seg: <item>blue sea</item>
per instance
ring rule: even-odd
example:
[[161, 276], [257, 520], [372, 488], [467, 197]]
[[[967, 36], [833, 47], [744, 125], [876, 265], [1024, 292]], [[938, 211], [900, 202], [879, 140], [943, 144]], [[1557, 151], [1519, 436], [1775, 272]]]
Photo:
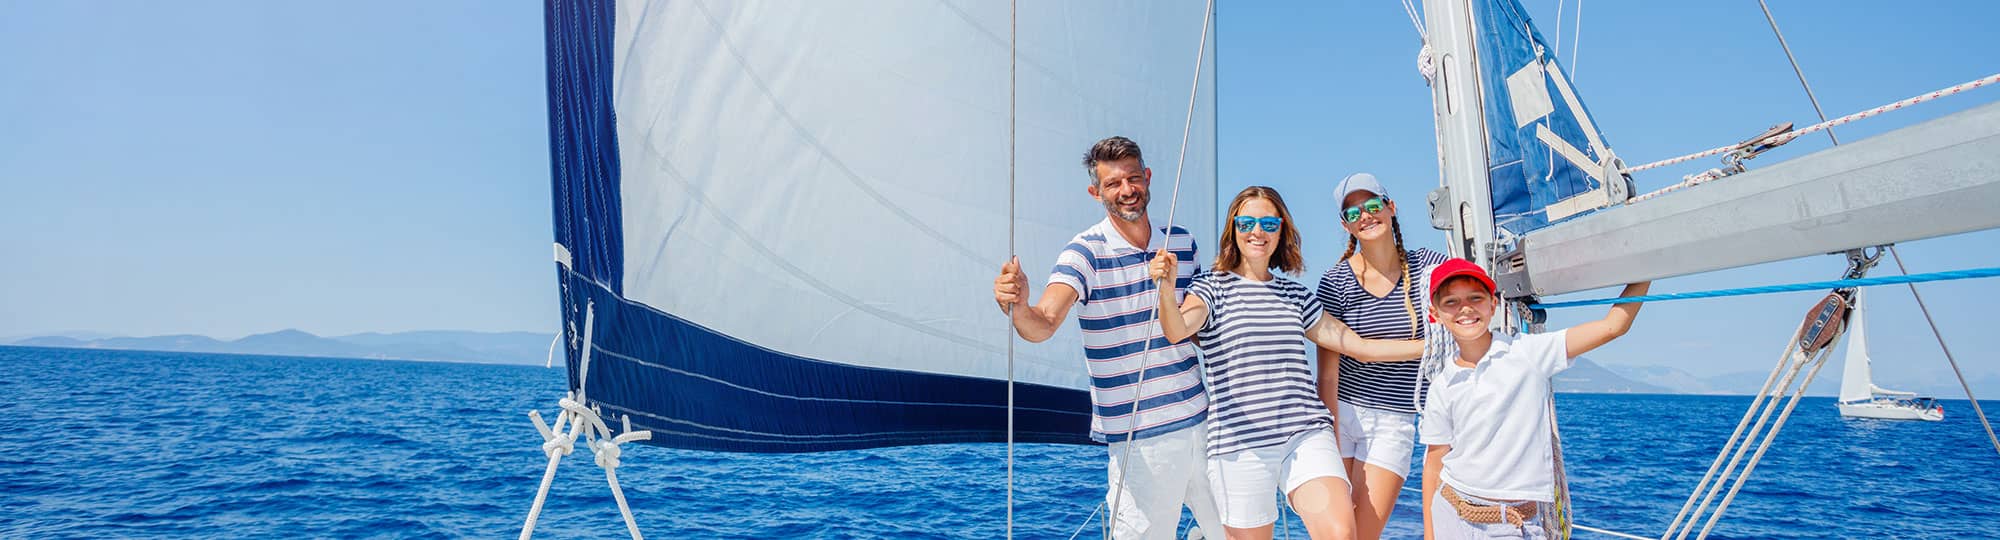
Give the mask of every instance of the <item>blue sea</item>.
[[[517, 535], [547, 462], [526, 412], [539, 407], [550, 419], [564, 383], [562, 370], [536, 367], [364, 360], [0, 347], [0, 477], [0, 538], [137, 537], [208, 538], [497, 538]], [[1005, 535], [1004, 444], [972, 444], [784, 455], [725, 454], [629, 445], [618, 474], [643, 531], [651, 538], [994, 538]], [[1840, 419], [1828, 398], [1806, 399], [1713, 535], [1728, 538], [1968, 538], [2000, 535], [2000, 463], [1965, 401], [1945, 400], [1946, 420], [1933, 423]], [[1652, 537], [1662, 531], [1742, 414], [1749, 397], [1563, 394], [1558, 398], [1579, 523]], [[1105, 491], [1102, 447], [1025, 445], [1016, 448], [1016, 536], [1023, 538], [1094, 537], [1099, 523], [1089, 518]], [[543, 538], [621, 538], [627, 535], [600, 471], [581, 447], [564, 461], [536, 534]], [[1402, 498], [1387, 536], [1415, 538], [1421, 533], [1416, 496]], [[1305, 537], [1294, 521], [1279, 536]]]

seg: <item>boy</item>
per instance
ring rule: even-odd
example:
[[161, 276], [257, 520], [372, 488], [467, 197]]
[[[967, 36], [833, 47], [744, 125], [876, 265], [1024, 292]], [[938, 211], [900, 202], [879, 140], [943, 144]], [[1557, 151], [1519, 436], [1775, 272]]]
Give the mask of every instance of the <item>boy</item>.
[[[1573, 359], [1628, 332], [1641, 304], [1616, 304], [1604, 318], [1559, 331], [1514, 336], [1493, 334], [1488, 328], [1498, 304], [1493, 280], [1479, 267], [1463, 259], [1450, 259], [1431, 272], [1432, 312], [1459, 346], [1459, 355], [1447, 363], [1431, 384], [1419, 427], [1421, 442], [1427, 446], [1423, 482], [1426, 538], [1461, 539], [1505, 537], [1544, 538], [1541, 507], [1554, 501], [1553, 450], [1549, 409], [1550, 377], [1574, 364]], [[1650, 281], [1627, 285], [1621, 297], [1646, 295]]]

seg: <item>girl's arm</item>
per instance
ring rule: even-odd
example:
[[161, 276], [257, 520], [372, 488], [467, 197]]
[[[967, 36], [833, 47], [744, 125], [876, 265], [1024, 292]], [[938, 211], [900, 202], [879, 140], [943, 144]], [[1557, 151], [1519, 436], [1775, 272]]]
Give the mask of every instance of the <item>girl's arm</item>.
[[1176, 274], [1178, 266], [1177, 257], [1163, 249], [1152, 262], [1150, 272], [1159, 293], [1159, 316], [1164, 336], [1169, 342], [1179, 343], [1193, 335], [1196, 329], [1204, 326], [1208, 315], [1208, 308], [1198, 295], [1188, 294], [1183, 302], [1176, 306], [1174, 301]]
[[[1573, 359], [1599, 347], [1625, 334], [1631, 327], [1641, 306], [1641, 303], [1625, 303], [1614, 305], [1603, 319], [1584, 323], [1565, 330], [1565, 345], [1567, 357]], [[1621, 297], [1644, 296], [1649, 289], [1650, 281], [1626, 285]]]
[[1450, 450], [1450, 445], [1428, 445], [1425, 454], [1425, 461], [1423, 469], [1422, 488], [1423, 531], [1425, 540], [1431, 540], [1433, 536], [1432, 512], [1437, 511], [1432, 506], [1432, 501], [1439, 487], [1442, 468], [1442, 459]]
[[1307, 330], [1307, 336], [1320, 347], [1340, 353], [1364, 362], [1404, 361], [1422, 356], [1424, 342], [1420, 340], [1377, 340], [1361, 338], [1346, 325], [1335, 317], [1322, 315], [1314, 326]]

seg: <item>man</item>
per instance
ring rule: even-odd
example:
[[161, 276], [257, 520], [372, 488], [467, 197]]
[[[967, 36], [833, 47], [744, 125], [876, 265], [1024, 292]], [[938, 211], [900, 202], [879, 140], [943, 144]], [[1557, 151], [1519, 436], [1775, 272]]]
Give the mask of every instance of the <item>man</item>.
[[1109, 490], [1105, 499], [1115, 513], [1113, 536], [1122, 539], [1166, 539], [1174, 536], [1183, 504], [1191, 509], [1203, 531], [1222, 531], [1205, 474], [1207, 394], [1192, 343], [1166, 343], [1154, 316], [1159, 300], [1147, 267], [1155, 252], [1165, 248], [1179, 257], [1178, 290], [1185, 291], [1198, 269], [1194, 239], [1184, 228], [1155, 228], [1147, 213], [1151, 172], [1145, 165], [1137, 143], [1116, 135], [1095, 143], [1082, 161], [1091, 179], [1087, 192], [1105, 207], [1107, 218], [1077, 235], [1061, 252], [1038, 304], [1029, 304], [1029, 287], [1016, 259], [1004, 264], [994, 286], [995, 298], [1020, 336], [1032, 342], [1044, 342], [1061, 326], [1072, 306], [1081, 303], [1079, 314], [1087, 369], [1092, 379], [1092, 438], [1109, 444]]

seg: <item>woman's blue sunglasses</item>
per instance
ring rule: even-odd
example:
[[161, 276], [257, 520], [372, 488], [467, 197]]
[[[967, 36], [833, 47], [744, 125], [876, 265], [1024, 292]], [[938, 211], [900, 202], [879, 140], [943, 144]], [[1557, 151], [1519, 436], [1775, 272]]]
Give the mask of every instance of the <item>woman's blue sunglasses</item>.
[[1236, 216], [1234, 221], [1237, 232], [1249, 232], [1253, 226], [1257, 226], [1266, 232], [1278, 232], [1283, 222], [1281, 218], [1274, 216], [1257, 217], [1245, 216]]

